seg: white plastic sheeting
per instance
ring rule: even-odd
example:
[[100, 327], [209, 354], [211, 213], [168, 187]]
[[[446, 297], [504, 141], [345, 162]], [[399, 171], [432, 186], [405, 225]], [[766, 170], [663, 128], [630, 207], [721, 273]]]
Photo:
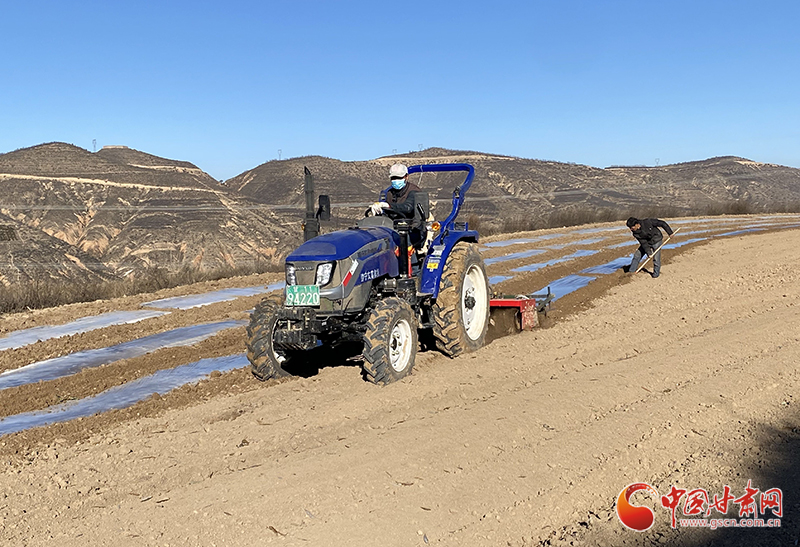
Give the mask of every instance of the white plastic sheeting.
[[168, 311], [148, 310], [134, 310], [132, 311], [120, 311], [85, 317], [63, 325], [36, 327], [13, 332], [0, 339], [0, 351], [19, 348], [41, 341], [83, 333], [115, 325], [136, 323], [143, 320], [168, 314]]
[[571, 274], [550, 283], [545, 287], [535, 293], [546, 293], [549, 289], [554, 295], [553, 301], [557, 299], [577, 290], [587, 286], [590, 282], [594, 281], [596, 277], [578, 275], [576, 274]]
[[663, 245], [662, 249], [673, 249], [681, 247], [685, 245], [706, 240], [709, 238], [693, 238], [686, 240], [672, 243], [668, 243]]
[[590, 256], [599, 252], [595, 250], [580, 250], [569, 255], [544, 262], [531, 264], [512, 269], [511, 272], [533, 272], [550, 265], [566, 262], [573, 259], [586, 256]]
[[615, 244], [614, 244], [607, 247], [609, 249], [613, 249], [626, 247], [638, 245], [638, 241], [627, 241]]
[[590, 267], [580, 271], [581, 274], [610, 274], [620, 269], [625, 266], [630, 264], [632, 257], [624, 256], [615, 259], [607, 263], [596, 266]]
[[160, 349], [183, 346], [190, 346], [200, 342], [226, 329], [244, 325], [246, 321], [229, 320], [220, 322], [188, 326], [159, 333], [108, 347], [81, 351], [63, 356], [36, 362], [16, 369], [3, 372], [0, 376], [0, 390], [36, 382], [51, 380], [71, 375], [85, 369], [99, 366], [123, 359], [137, 357]]
[[608, 238], [602, 237], [596, 238], [585, 239], [573, 242], [568, 243], [551, 245], [547, 246], [548, 249], [563, 249], [569, 247], [578, 246], [582, 246], [594, 244], [603, 241]]
[[762, 231], [766, 228], [751, 228], [749, 229], [745, 229], [737, 230], [720, 234], [716, 237], [722, 237], [739, 235], [753, 232]]
[[626, 226], [616, 226], [614, 227], [607, 227], [584, 229], [574, 231], [575, 234], [587, 234], [612, 231], [617, 231], [621, 230], [626, 229]]
[[97, 395], [52, 406], [46, 409], [23, 413], [0, 419], [0, 436], [32, 428], [71, 420], [110, 410], [126, 408], [156, 393], [163, 395], [180, 386], [202, 380], [215, 371], [224, 372], [248, 366], [248, 360], [244, 354], [207, 359], [169, 369], [160, 370], [153, 374], [112, 388]]
[[483, 244], [485, 247], [490, 248], [503, 247], [520, 244], [537, 242], [552, 239], [564, 237], [567, 234], [546, 234], [530, 238], [510, 239], [497, 241]]
[[142, 304], [143, 307], [175, 309], [185, 310], [209, 305], [221, 302], [234, 300], [240, 297], [252, 296], [277, 290], [284, 288], [285, 282], [282, 281], [265, 286], [259, 286], [240, 288], [233, 288], [223, 289], [206, 293], [160, 299], [148, 302]]
[[522, 251], [508, 254], [498, 257], [489, 258], [484, 260], [485, 265], [490, 265], [507, 261], [515, 260], [524, 258], [528, 258], [534, 256], [545, 253], [545, 250], [537, 249], [531, 249], [533, 250]]

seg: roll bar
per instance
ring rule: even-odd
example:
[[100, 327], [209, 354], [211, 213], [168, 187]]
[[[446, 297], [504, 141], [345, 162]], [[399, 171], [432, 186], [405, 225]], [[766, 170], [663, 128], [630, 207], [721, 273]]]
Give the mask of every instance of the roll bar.
[[415, 165], [408, 168], [409, 175], [416, 173], [431, 172], [454, 172], [461, 171], [468, 172], [464, 182], [455, 188], [453, 192], [453, 207], [450, 213], [446, 219], [442, 224], [441, 237], [443, 238], [447, 231], [454, 229], [454, 222], [458, 215], [464, 200], [464, 196], [470, 187], [475, 175], [474, 167], [469, 164], [457, 163], [451, 164], [433, 164]]

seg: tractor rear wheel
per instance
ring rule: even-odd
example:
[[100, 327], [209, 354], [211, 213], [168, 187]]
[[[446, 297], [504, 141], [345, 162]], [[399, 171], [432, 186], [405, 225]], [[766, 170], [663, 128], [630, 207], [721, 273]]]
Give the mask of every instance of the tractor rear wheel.
[[447, 258], [443, 271], [438, 296], [433, 308], [434, 325], [433, 332], [438, 350], [451, 357], [477, 350], [484, 345], [489, 323], [490, 306], [489, 301], [489, 284], [482, 258], [476, 244], [463, 242], [455, 245]]
[[418, 335], [414, 312], [408, 302], [399, 298], [392, 297], [379, 301], [369, 315], [364, 336], [363, 369], [365, 379], [376, 384], [388, 384], [404, 377], [410, 373], [414, 364], [418, 342]]
[[297, 352], [278, 352], [273, 346], [273, 338], [277, 320], [277, 312], [283, 305], [282, 295], [274, 295], [265, 298], [257, 305], [251, 315], [250, 322], [247, 328], [247, 357], [251, 364], [253, 374], [258, 380], [265, 381], [272, 378], [279, 378], [291, 375], [285, 367], [298, 357]]

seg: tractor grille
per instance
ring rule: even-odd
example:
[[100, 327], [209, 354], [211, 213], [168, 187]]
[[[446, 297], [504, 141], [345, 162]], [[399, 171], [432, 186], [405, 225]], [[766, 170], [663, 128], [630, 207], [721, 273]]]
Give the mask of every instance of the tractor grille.
[[296, 269], [296, 277], [298, 285], [312, 285], [315, 283], [315, 279], [317, 263], [315, 262], [297, 262], [293, 263]]
[[[322, 262], [292, 262], [296, 270], [296, 279], [298, 285], [311, 285], [316, 283], [316, 267]], [[330, 281], [324, 288], [336, 287], [341, 284], [345, 275], [352, 264], [351, 258], [346, 258], [335, 263], [334, 270]]]

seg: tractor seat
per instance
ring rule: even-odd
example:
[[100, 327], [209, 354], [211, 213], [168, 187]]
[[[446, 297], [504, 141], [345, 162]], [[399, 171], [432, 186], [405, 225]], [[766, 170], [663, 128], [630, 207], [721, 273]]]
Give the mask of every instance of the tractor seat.
[[408, 197], [414, 202], [414, 216], [413, 221], [415, 228], [419, 226], [424, 231], [430, 214], [430, 206], [428, 193], [423, 191], [414, 192]]
[[414, 207], [414, 215], [412, 221], [412, 244], [417, 251], [424, 251], [427, 241], [427, 224], [430, 213], [429, 196], [427, 192], [421, 191], [410, 193], [408, 200], [412, 200]]

